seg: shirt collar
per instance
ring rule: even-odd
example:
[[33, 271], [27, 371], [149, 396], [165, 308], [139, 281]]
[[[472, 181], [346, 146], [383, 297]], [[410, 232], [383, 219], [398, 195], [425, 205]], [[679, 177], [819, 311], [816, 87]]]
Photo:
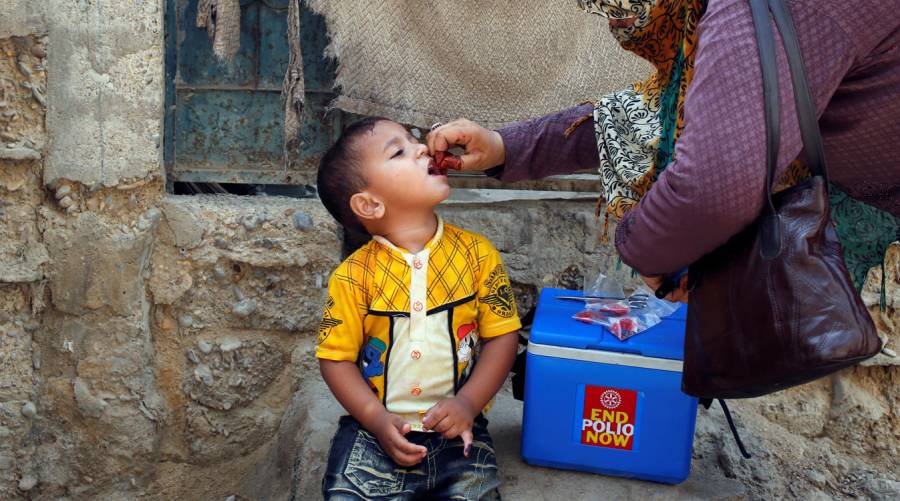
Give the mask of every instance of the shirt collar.
[[[434, 235], [420, 252], [429, 251], [435, 247], [439, 242], [443, 235], [444, 226], [442, 217], [440, 215], [436, 215], [437, 219], [437, 228]], [[373, 235], [374, 240], [381, 244], [405, 257], [415, 255], [402, 248], [396, 246], [386, 238], [380, 235]]]

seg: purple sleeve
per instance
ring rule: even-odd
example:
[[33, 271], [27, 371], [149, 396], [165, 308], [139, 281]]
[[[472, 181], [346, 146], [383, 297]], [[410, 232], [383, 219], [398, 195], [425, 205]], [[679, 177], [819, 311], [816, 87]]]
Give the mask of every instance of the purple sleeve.
[[[616, 229], [616, 246], [623, 262], [645, 275], [667, 274], [681, 269], [722, 244], [756, 218], [763, 205], [766, 149], [761, 76], [754, 28], [747, 1], [711, 2], [699, 26], [700, 36], [695, 62], [695, 76], [685, 99], [684, 116], [685, 127], [675, 146], [675, 157], [637, 206], [623, 217]], [[855, 58], [852, 39], [827, 17], [816, 13], [804, 2], [792, 2], [791, 6], [810, 84], [818, 110], [822, 111]], [[777, 51], [780, 75], [781, 135], [778, 165], [784, 169], [802, 148], [785, 57], [779, 41]]]
[[[599, 162], [592, 115], [594, 107], [590, 104], [584, 104], [542, 117], [514, 123], [497, 131], [503, 139], [505, 151], [505, 163], [499, 178], [507, 182], [529, 179], [537, 179], [553, 175], [566, 174], [583, 169], [596, 168]], [[592, 116], [589, 120], [575, 128], [567, 140], [564, 133], [575, 121], [585, 116]]]

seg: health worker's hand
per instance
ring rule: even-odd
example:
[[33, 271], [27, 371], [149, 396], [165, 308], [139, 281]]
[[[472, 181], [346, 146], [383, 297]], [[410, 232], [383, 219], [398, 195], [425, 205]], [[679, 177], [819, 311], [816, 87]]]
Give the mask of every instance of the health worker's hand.
[[461, 170], [467, 171], [476, 170], [485, 170], [503, 164], [505, 160], [505, 150], [502, 138], [498, 132], [487, 129], [476, 123], [466, 119], [458, 119], [441, 126], [428, 133], [426, 140], [431, 156], [437, 151], [445, 151], [454, 146], [462, 146], [466, 152], [461, 156], [462, 164]]
[[429, 409], [422, 420], [424, 428], [441, 433], [444, 438], [450, 439], [460, 437], [463, 441], [465, 458], [469, 456], [470, 447], [473, 440], [472, 426], [478, 411], [474, 410], [468, 401], [459, 395], [452, 398], [442, 400]]
[[399, 416], [386, 411], [375, 420], [370, 431], [377, 439], [382, 449], [400, 466], [409, 467], [420, 463], [426, 456], [427, 450], [424, 446], [413, 444], [403, 436], [411, 431], [411, 426]]
[[[680, 282], [679, 287], [665, 297], [665, 299], [674, 302], [679, 302], [688, 303], [689, 297], [689, 290], [687, 289], [688, 277], [686, 273]], [[653, 276], [647, 276], [641, 275], [641, 277], [648, 287], [655, 292], [663, 283], [665, 276], [661, 275]]]

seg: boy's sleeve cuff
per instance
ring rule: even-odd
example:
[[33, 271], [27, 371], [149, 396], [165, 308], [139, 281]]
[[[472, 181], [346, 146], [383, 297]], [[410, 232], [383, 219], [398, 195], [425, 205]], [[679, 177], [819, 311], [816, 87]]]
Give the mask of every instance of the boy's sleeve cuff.
[[479, 325], [479, 335], [483, 338], [492, 338], [507, 334], [521, 329], [522, 325], [519, 318], [515, 317], [514, 319], [510, 319], [505, 321], [492, 324], [487, 328]]
[[341, 351], [322, 349], [316, 349], [316, 358], [321, 359], [335, 361], [346, 361], [355, 362], [357, 361], [357, 357], [356, 353], [350, 353]]

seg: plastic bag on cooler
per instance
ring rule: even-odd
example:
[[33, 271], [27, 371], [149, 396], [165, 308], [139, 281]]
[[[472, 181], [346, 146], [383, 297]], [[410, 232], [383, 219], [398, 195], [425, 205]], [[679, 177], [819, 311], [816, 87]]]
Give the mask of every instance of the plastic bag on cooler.
[[625, 340], [659, 323], [662, 319], [676, 311], [680, 305], [656, 297], [646, 286], [642, 286], [626, 298], [621, 284], [599, 272], [595, 280], [585, 283], [585, 308], [573, 316], [576, 320], [592, 324], [601, 325], [620, 340]]

